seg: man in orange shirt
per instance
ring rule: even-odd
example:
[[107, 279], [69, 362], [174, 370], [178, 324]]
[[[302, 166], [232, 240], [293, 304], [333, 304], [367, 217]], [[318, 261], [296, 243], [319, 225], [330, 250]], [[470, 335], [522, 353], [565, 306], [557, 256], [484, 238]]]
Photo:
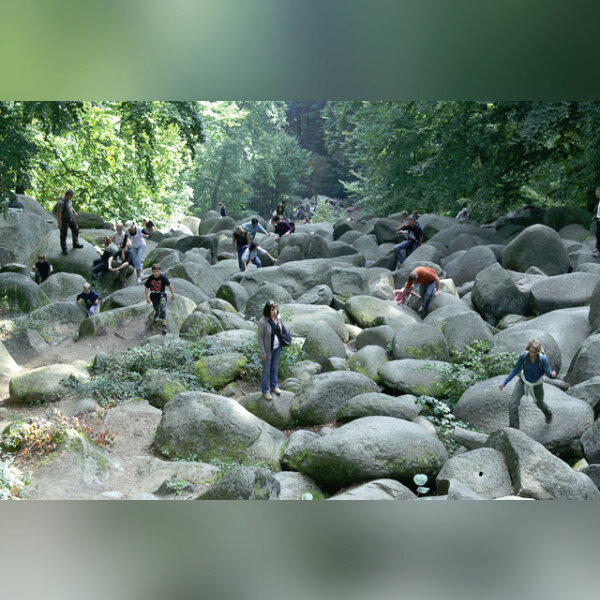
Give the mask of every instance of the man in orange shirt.
[[414, 284], [420, 284], [420, 294], [422, 298], [422, 302], [421, 306], [418, 310], [419, 315], [424, 318], [429, 302], [433, 296], [438, 296], [440, 292], [440, 280], [435, 270], [428, 267], [421, 266], [414, 269], [410, 274], [404, 287], [404, 290], [401, 301], [403, 305], [410, 295], [411, 289]]

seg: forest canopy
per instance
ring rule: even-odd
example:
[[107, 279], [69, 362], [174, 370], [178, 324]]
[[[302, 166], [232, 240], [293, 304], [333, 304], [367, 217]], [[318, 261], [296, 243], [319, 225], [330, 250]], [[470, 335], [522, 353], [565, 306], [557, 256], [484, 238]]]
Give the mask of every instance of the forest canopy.
[[452, 215], [463, 206], [475, 206], [475, 215], [487, 220], [504, 211], [523, 205], [593, 207], [594, 189], [600, 178], [600, 102], [359, 102], [241, 102], [0, 102], [0, 195], [6, 197], [13, 193], [27, 193], [50, 209], [67, 187], [74, 189], [77, 209], [122, 219], [143, 215], [162, 223], [185, 213], [201, 214], [223, 202], [232, 216], [265, 215], [285, 198], [293, 204], [318, 194], [340, 199], [380, 215], [413, 208]]

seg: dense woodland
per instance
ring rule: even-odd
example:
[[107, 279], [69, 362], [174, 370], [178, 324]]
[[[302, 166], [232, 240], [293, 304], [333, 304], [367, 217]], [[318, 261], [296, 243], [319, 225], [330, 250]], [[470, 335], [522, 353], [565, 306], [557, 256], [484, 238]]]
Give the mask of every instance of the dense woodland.
[[184, 213], [200, 214], [224, 201], [232, 215], [266, 214], [285, 198], [294, 206], [302, 198], [323, 194], [383, 215], [407, 208], [453, 215], [463, 206], [474, 206], [473, 217], [484, 221], [512, 208], [525, 205], [594, 207], [594, 188], [600, 179], [600, 102], [251, 102], [229, 101], [223, 102], [0, 102], [0, 192], [3, 198], [13, 192], [30, 194], [49, 209], [67, 186], [74, 189], [78, 208], [118, 219], [142, 214], [161, 223]]

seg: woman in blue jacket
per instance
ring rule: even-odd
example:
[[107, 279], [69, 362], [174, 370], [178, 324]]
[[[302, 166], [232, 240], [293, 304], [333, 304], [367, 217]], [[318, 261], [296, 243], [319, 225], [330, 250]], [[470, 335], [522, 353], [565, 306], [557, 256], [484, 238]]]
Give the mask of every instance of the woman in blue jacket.
[[539, 409], [544, 413], [547, 425], [552, 421], [552, 411], [544, 401], [543, 378], [544, 372], [548, 377], [555, 378], [556, 372], [550, 369], [549, 361], [542, 352], [542, 344], [537, 340], [533, 339], [528, 342], [525, 351], [520, 356], [507, 378], [498, 386], [501, 391], [515, 375], [520, 374], [512, 393], [509, 408], [509, 427], [519, 429], [519, 407], [522, 396], [526, 393], [533, 397]]

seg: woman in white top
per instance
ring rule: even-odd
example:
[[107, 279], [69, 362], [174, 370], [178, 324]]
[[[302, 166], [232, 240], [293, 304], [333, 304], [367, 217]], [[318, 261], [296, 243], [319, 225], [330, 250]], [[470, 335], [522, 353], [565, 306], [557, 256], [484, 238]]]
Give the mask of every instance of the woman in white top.
[[136, 282], [141, 284], [142, 262], [146, 247], [146, 243], [142, 232], [142, 228], [136, 225], [135, 222], [129, 221], [126, 224], [129, 235], [131, 239], [131, 247], [133, 262], [136, 272], [137, 277]]
[[119, 249], [119, 250], [123, 256], [124, 249], [130, 246], [130, 242], [125, 231], [121, 222], [116, 222], [115, 225], [116, 230], [112, 237], [112, 241]]

